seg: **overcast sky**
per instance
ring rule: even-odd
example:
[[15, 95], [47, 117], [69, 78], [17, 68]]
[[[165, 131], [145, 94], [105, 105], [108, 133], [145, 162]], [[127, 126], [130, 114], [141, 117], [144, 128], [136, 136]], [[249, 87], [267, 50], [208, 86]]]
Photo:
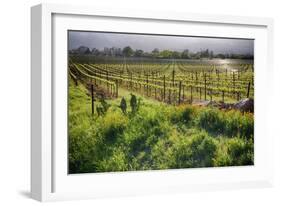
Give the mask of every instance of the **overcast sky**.
[[254, 51], [254, 40], [240, 39], [211, 38], [201, 37], [191, 37], [183, 36], [185, 37], [173, 36], [145, 35], [135, 34], [106, 33], [101, 32], [92, 32], [70, 31], [69, 34], [69, 49], [75, 49], [81, 46], [85, 46], [91, 48], [103, 49], [105, 47], [112, 47], [123, 48], [126, 46], [131, 46], [132, 49], [140, 49], [144, 51], [151, 52], [154, 48], [158, 48], [160, 50], [168, 49], [169, 50], [182, 51], [185, 49], [195, 52], [205, 49], [213, 50], [215, 54], [216, 53], [228, 53], [245, 54], [249, 54], [253, 55]]

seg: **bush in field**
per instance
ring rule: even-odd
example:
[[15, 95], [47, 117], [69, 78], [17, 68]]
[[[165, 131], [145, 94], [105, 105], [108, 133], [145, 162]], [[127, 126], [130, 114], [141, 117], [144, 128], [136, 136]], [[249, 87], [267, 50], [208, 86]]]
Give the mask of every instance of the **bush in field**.
[[115, 142], [118, 137], [122, 135], [127, 125], [128, 119], [127, 117], [123, 115], [119, 112], [110, 112], [106, 114], [102, 120], [101, 125], [102, 125], [101, 132], [103, 139], [108, 142]]
[[245, 138], [249, 139], [253, 139], [254, 129], [254, 119], [252, 114], [242, 114], [241, 112], [237, 111], [232, 111], [224, 112], [214, 108], [207, 108], [199, 112], [198, 120], [198, 126], [210, 132], [219, 135], [225, 135], [229, 137], [234, 137], [236, 136]]
[[224, 142], [220, 143], [222, 148], [218, 150], [217, 153], [215, 160], [215, 166], [230, 166], [249, 165], [253, 165], [254, 159], [254, 145], [252, 140], [241, 139], [241, 138], [236, 137], [224, 141]]
[[[102, 138], [101, 140], [96, 129], [91, 127], [91, 121], [85, 121], [91, 119], [84, 116], [84, 120], [79, 122], [81, 123], [75, 127], [72, 126], [69, 133], [69, 169], [70, 173], [96, 172], [95, 163], [101, 156], [96, 155], [101, 153]], [[73, 115], [72, 118], [76, 118]], [[97, 128], [99, 127], [97, 124]]]
[[171, 140], [167, 139], [161, 139], [155, 144], [154, 145], [151, 151], [151, 156], [152, 162], [151, 167], [154, 169], [169, 169], [171, 165], [173, 165], [172, 159], [173, 160], [172, 156], [172, 152], [171, 147], [173, 143]]
[[111, 155], [103, 159], [97, 163], [97, 171], [99, 172], [103, 172], [122, 171], [127, 171], [128, 169], [126, 155], [122, 148], [116, 147], [118, 148], [114, 148]]
[[96, 109], [98, 116], [102, 116], [103, 115], [107, 112], [111, 105], [107, 103], [104, 99], [103, 97], [100, 101], [100, 104], [96, 106]]
[[167, 121], [163, 115], [159, 112], [156, 110], [150, 110], [150, 108], [146, 108], [148, 109], [143, 109], [138, 113], [131, 118], [127, 128], [124, 134], [124, 138], [126, 143], [130, 149], [131, 152], [133, 153], [148, 149], [160, 139], [165, 137], [168, 135], [169, 131], [169, 126], [167, 125]]
[[254, 119], [252, 114], [244, 114], [246, 115], [242, 116], [240, 122], [241, 120], [240, 131], [240, 136], [245, 137], [249, 139], [249, 138], [253, 140], [254, 134]]
[[173, 145], [172, 151], [174, 160], [173, 167], [178, 168], [202, 167], [209, 167], [213, 166], [213, 159], [215, 156], [216, 148], [216, 144], [214, 140], [206, 134], [204, 133], [200, 133], [190, 137], [181, 137], [180, 141], [179, 141]]
[[254, 128], [254, 120], [252, 115], [250, 114], [246, 114], [242, 115], [239, 111], [229, 111], [231, 112], [227, 112], [224, 118], [225, 124], [225, 131], [226, 135], [231, 136], [236, 136], [245, 137], [249, 139], [251, 138], [252, 139], [253, 138]]
[[218, 109], [212, 108], [208, 108], [203, 110], [199, 113], [198, 122], [200, 127], [203, 128], [208, 131], [214, 133], [222, 133], [224, 130], [224, 126], [225, 126], [221, 113]]
[[254, 145], [252, 141], [248, 141], [238, 138], [232, 138], [228, 143], [228, 153], [230, 157], [231, 161], [231, 165], [236, 165], [234, 166], [241, 165], [252, 165], [254, 161]]
[[111, 105], [107, 103], [104, 99], [103, 97], [100, 101], [103, 109], [103, 113], [106, 113], [109, 108]]
[[72, 173], [77, 173], [91, 171], [89, 168], [91, 168], [91, 160], [92, 162], [91, 154], [92, 154], [90, 145], [92, 145], [92, 141], [89, 137], [82, 135], [84, 136], [78, 136], [69, 138], [69, 171]]
[[128, 112], [126, 112], [127, 108], [127, 104], [125, 99], [123, 96], [120, 103], [120, 106], [119, 106], [121, 109], [124, 115], [125, 114]]
[[191, 107], [185, 107], [187, 106], [183, 107], [182, 106], [180, 107], [176, 107], [171, 114], [171, 118], [170, 116], [171, 121], [173, 124], [182, 123], [186, 124], [190, 122], [192, 120], [193, 110]]
[[130, 104], [132, 113], [135, 113], [137, 110], [138, 105], [137, 104], [137, 99], [135, 95], [133, 94], [131, 94]]

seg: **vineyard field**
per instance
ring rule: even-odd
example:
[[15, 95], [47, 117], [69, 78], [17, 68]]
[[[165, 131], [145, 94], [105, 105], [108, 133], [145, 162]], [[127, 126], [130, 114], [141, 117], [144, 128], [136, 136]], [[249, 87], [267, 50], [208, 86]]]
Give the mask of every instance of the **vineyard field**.
[[90, 61], [91, 57], [70, 56], [68, 69], [69, 99], [69, 173], [82, 173], [166, 169], [206, 167], [253, 165], [254, 159], [253, 149], [254, 133], [254, 122], [253, 113], [230, 109], [226, 110], [215, 107], [201, 107], [196, 103], [205, 102], [218, 102], [222, 104], [233, 104], [244, 99], [254, 99], [254, 71], [253, 60], [233, 60], [229, 59], [197, 60], [186, 61], [178, 60], [152, 60], [129, 58], [114, 58]]
[[68, 98], [68, 174], [91, 173], [122, 172], [152, 170], [161, 170], [240, 166], [254, 166], [254, 111], [255, 89], [254, 39], [239, 38], [196, 36], [90, 31], [68, 30], [68, 56], [67, 60]]
[[112, 96], [118, 97], [118, 92], [119, 88], [123, 88], [129, 91], [145, 97], [154, 99], [171, 104], [192, 103], [193, 101], [210, 100], [225, 102], [233, 102], [238, 101], [244, 98], [253, 98], [254, 94], [254, 68], [252, 63], [233, 63], [230, 61], [225, 61], [228, 63], [223, 63], [209, 64], [211, 61], [203, 62], [205, 61], [191, 62], [177, 61], [147, 62], [143, 63], [126, 61], [120, 62], [120, 60], [114, 63], [70, 63], [69, 70], [71, 76], [74, 80], [78, 78], [86, 84], [92, 84], [96, 87], [103, 88], [106, 92]]

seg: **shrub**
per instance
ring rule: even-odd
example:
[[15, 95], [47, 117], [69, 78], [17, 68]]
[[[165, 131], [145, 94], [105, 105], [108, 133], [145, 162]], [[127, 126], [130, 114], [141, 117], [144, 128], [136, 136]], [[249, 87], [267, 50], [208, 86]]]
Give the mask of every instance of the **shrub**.
[[151, 167], [154, 169], [169, 169], [169, 166], [173, 163], [171, 162], [172, 158], [171, 155], [172, 155], [171, 151], [171, 147], [172, 143], [170, 140], [166, 139], [161, 139], [154, 145], [151, 152], [151, 156], [152, 162]]
[[170, 118], [172, 123], [175, 124], [182, 123], [186, 124], [189, 123], [192, 118], [193, 113], [193, 109], [190, 107], [185, 107], [179, 106], [181, 107], [176, 107], [171, 113]]
[[218, 149], [215, 160], [215, 166], [236, 166], [249, 165], [253, 165], [254, 161], [254, 148], [253, 141], [251, 140], [242, 139], [238, 137], [236, 137], [229, 139], [225, 139], [224, 141], [220, 141], [220, 149]]
[[241, 121], [240, 136], [245, 137], [248, 139], [252, 139], [253, 141], [254, 131], [254, 119], [252, 114], [244, 114], [246, 115], [242, 116], [241, 120], [239, 121]]
[[195, 135], [188, 138], [189, 137], [181, 137], [181, 140], [176, 143], [173, 147], [174, 164], [173, 166], [177, 168], [199, 167], [208, 167], [213, 166], [213, 159], [215, 156], [216, 148], [216, 144], [214, 140], [205, 133], [200, 133]]
[[206, 109], [202, 109], [199, 113], [198, 119], [197, 120], [199, 127], [200, 127], [211, 133], [218, 135], [225, 135], [229, 137], [238, 137], [250, 139], [253, 139], [254, 129], [254, 122], [253, 115], [251, 114], [242, 114], [241, 112], [237, 111], [232, 111], [224, 112], [219, 110], [215, 108], [208, 108]]
[[121, 109], [124, 115], [125, 114], [128, 112], [126, 112], [127, 108], [127, 104], [125, 99], [123, 96], [120, 103], [120, 106], [119, 106]]
[[236, 165], [234, 166], [243, 165], [253, 165], [254, 161], [254, 146], [252, 140], [249, 140], [249, 141], [238, 138], [234, 138], [228, 141], [228, 153], [230, 157], [231, 163], [231, 165]]
[[114, 148], [114, 149], [111, 156], [105, 158], [97, 163], [97, 171], [100, 172], [105, 172], [120, 171], [124, 171], [128, 170], [126, 155], [122, 148], [118, 147], [116, 148]]
[[131, 94], [130, 104], [132, 113], [134, 114], [137, 110], [138, 107], [137, 100], [136, 96], [133, 94]]
[[225, 131], [226, 135], [231, 136], [231, 137], [234, 136], [246, 137], [247, 139], [251, 139], [253, 138], [254, 128], [254, 120], [252, 115], [250, 114], [246, 114], [242, 115], [239, 111], [230, 111], [225, 114]]
[[81, 128], [76, 128], [70, 132], [69, 139], [69, 172], [72, 173], [76, 173], [95, 172], [96, 170], [95, 160], [97, 160], [100, 158], [99, 154], [101, 154], [101, 147], [102, 143], [101, 139], [98, 134], [94, 129], [90, 127], [86, 128], [83, 128], [79, 127]]
[[102, 120], [101, 125], [102, 123], [102, 129], [101, 127], [102, 132], [101, 132], [104, 139], [109, 142], [113, 142], [122, 134], [125, 129], [127, 125], [128, 120], [126, 116], [123, 115], [119, 112], [114, 112], [110, 113], [109, 111]]
[[150, 108], [146, 109], [143, 109], [135, 115], [130, 119], [130, 123], [124, 133], [124, 138], [125, 142], [129, 147], [131, 152], [134, 153], [147, 149], [149, 149], [160, 139], [167, 137], [170, 129], [168, 124], [162, 114], [154, 110], [150, 111]]
[[203, 110], [199, 113], [198, 122], [200, 127], [210, 132], [219, 134], [222, 133], [223, 133], [225, 125], [223, 119], [223, 118], [219, 110], [214, 108], [208, 108]]

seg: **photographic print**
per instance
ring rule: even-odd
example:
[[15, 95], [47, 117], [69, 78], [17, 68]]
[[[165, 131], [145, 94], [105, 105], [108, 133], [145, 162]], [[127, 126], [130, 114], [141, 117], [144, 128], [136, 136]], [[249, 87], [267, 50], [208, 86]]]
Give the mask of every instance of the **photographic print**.
[[254, 165], [254, 39], [244, 39], [220, 37], [188, 36], [104, 32], [98, 31], [82, 31], [68, 30], [68, 168], [68, 174], [175, 169]]

